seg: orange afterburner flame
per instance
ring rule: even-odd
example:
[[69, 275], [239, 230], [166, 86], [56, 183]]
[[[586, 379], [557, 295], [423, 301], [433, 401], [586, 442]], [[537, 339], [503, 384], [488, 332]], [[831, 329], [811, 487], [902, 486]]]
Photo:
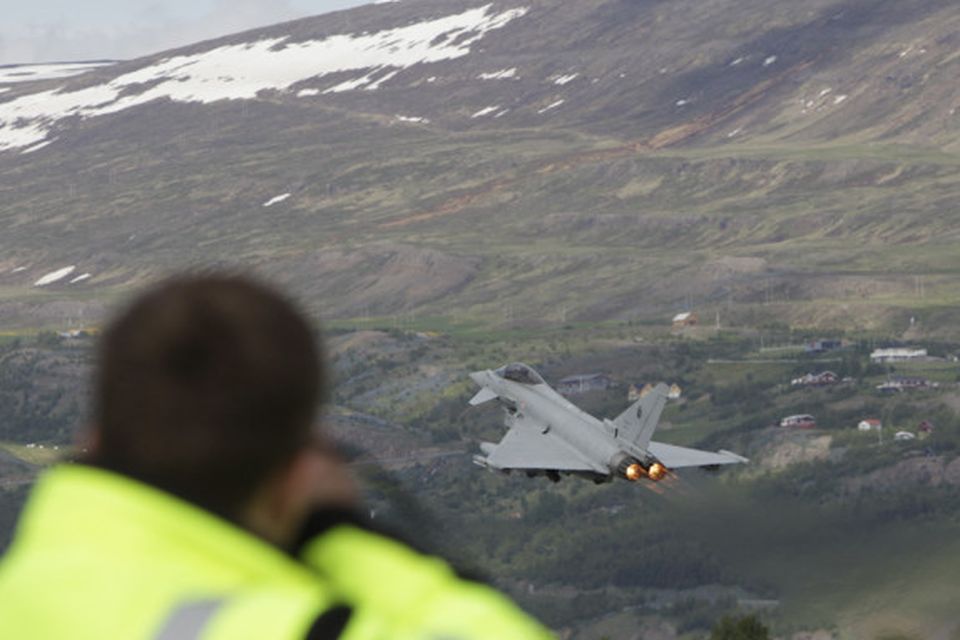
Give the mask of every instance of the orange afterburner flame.
[[635, 463], [629, 465], [626, 469], [624, 473], [626, 478], [631, 481], [637, 481], [644, 477], [645, 473], [643, 467], [639, 464]]
[[667, 468], [662, 464], [656, 461], [648, 470], [647, 474], [650, 479], [654, 481], [658, 481], [665, 477], [667, 473]]

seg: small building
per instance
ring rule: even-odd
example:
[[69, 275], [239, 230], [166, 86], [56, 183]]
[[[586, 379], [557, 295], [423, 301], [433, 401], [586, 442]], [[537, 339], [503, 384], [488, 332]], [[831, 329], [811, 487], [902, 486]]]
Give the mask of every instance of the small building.
[[914, 433], [906, 431], [897, 431], [894, 436], [894, 440], [899, 441], [907, 441], [916, 439], [916, 435]]
[[870, 356], [871, 361], [875, 363], [903, 362], [913, 360], [918, 360], [928, 358], [927, 349], [897, 348], [890, 348], [886, 349], [875, 349]]
[[560, 380], [557, 386], [557, 391], [564, 395], [574, 395], [591, 391], [602, 390], [606, 390], [612, 386], [612, 381], [610, 377], [605, 374], [599, 373], [592, 373], [588, 374], [579, 374], [566, 377]]
[[929, 381], [928, 379], [917, 377], [909, 377], [897, 376], [889, 379], [885, 382], [875, 387], [881, 393], [893, 393], [908, 390], [912, 390], [934, 388], [938, 387], [939, 383]]
[[859, 431], [874, 431], [882, 429], [882, 424], [881, 420], [872, 418], [868, 418], [859, 422], [857, 426]]
[[692, 312], [683, 312], [674, 316], [672, 322], [673, 330], [682, 329], [686, 327], [695, 326], [698, 324], [698, 317], [696, 313]]
[[784, 417], [780, 421], [779, 426], [784, 428], [807, 429], [815, 429], [817, 426], [814, 416], [807, 414], [799, 414]]
[[843, 346], [842, 341], [838, 339], [821, 339], [817, 340], [814, 340], [805, 344], [804, 349], [806, 353], [821, 353], [842, 348]]
[[830, 371], [826, 371], [818, 373], [809, 373], [799, 378], [794, 379], [790, 382], [794, 386], [825, 386], [837, 384], [841, 381], [839, 376], [835, 373]]

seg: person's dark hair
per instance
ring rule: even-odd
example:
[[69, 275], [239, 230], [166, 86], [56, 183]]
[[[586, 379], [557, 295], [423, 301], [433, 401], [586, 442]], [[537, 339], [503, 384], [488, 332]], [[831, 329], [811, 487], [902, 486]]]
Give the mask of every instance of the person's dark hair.
[[286, 298], [267, 287], [243, 277], [220, 275], [175, 277], [143, 295], [113, 321], [101, 337], [93, 414], [100, 437], [91, 462], [149, 483], [234, 520], [264, 480], [281, 468], [308, 440], [319, 402], [325, 398], [326, 378], [319, 355], [319, 343], [302, 315]]

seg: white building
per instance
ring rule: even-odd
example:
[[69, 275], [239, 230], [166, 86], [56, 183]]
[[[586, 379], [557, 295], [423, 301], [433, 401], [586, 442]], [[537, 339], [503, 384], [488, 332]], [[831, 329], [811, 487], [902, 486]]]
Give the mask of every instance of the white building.
[[877, 363], [896, 362], [927, 358], [928, 354], [926, 349], [894, 348], [877, 349], [872, 352], [870, 356], [871, 361]]

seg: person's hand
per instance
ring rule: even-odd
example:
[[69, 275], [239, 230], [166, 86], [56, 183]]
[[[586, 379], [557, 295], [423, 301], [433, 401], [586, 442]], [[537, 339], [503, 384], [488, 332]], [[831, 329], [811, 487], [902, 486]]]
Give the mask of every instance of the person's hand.
[[303, 472], [305, 485], [302, 489], [306, 492], [308, 510], [312, 510], [328, 508], [350, 510], [358, 508], [360, 503], [360, 492], [359, 487], [348, 465], [332, 442], [323, 435], [314, 435], [304, 454], [307, 458], [303, 463], [306, 467]]

